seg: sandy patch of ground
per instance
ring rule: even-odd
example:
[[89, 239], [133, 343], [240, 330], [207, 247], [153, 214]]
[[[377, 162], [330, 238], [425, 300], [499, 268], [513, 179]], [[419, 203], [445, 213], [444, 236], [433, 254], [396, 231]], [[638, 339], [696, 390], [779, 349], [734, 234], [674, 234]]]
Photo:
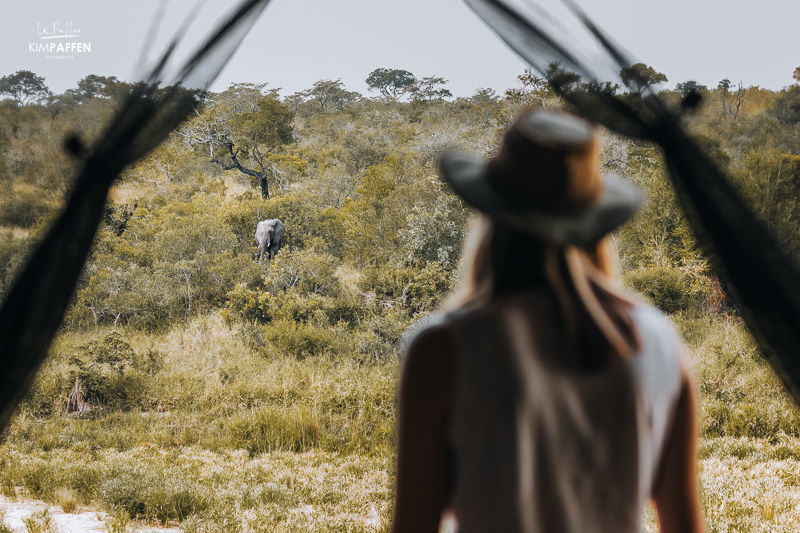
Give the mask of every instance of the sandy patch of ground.
[[[107, 532], [106, 519], [107, 515], [103, 512], [84, 507], [73, 513], [65, 513], [57, 506], [53, 506], [41, 501], [22, 498], [12, 501], [0, 495], [0, 506], [5, 512], [5, 523], [16, 533], [28, 533], [23, 521], [37, 511], [48, 509], [54, 521], [62, 533], [78, 533]], [[166, 528], [156, 527], [131, 521], [128, 525], [128, 530], [134, 532], [180, 533], [180, 529], [176, 527]]]

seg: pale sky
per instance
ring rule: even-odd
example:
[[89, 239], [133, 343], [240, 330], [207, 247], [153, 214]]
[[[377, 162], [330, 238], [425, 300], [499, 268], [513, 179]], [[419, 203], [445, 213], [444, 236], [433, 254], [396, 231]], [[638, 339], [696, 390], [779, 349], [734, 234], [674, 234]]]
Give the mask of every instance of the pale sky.
[[[448, 88], [457, 96], [470, 96], [479, 87], [493, 88], [499, 93], [516, 85], [516, 77], [525, 67], [460, 0], [274, 0], [212, 89], [221, 90], [233, 82], [267, 82], [272, 87], [281, 87], [283, 96], [308, 88], [319, 79], [341, 79], [347, 89], [369, 94], [364, 80], [371, 71], [379, 67], [405, 69], [420, 77], [435, 75], [449, 80]], [[724, 78], [777, 90], [792, 83], [792, 71], [800, 65], [800, 39], [796, 30], [800, 14], [800, 0], [675, 0], [655, 2], [651, 0], [577, 0], [589, 14], [637, 59], [668, 75], [668, 87], [692, 78], [711, 87]], [[111, 75], [130, 81], [136, 79], [136, 66], [147, 39], [147, 31], [162, 2], [158, 0], [123, 2], [104, 0], [29, 0], [8, 5], [0, 40], [0, 76], [25, 68], [43, 76], [54, 93], [76, 86], [76, 81], [88, 74]], [[153, 48], [157, 52], [195, 4], [196, 0], [172, 0], [166, 3], [166, 13]], [[231, 3], [207, 0], [184, 41], [196, 43]], [[89, 52], [49, 53], [30, 51], [32, 43], [83, 42], [92, 44]], [[75, 39], [45, 39], [54, 28], [75, 33]], [[72, 55], [72, 58], [53, 59], [46, 56]]]

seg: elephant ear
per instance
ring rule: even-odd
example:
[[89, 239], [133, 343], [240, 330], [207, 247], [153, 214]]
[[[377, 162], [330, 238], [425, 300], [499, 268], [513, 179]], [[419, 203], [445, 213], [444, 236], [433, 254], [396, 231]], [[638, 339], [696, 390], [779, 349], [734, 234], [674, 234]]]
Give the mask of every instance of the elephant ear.
[[16, 406], [29, 386], [45, 357], [69, 303], [101, 219], [110, 186], [123, 168], [145, 155], [160, 144], [174, 128], [191, 115], [207, 93], [211, 84], [229, 60], [270, 0], [243, 0], [214, 29], [192, 56], [177, 69], [178, 73], [166, 87], [158, 87], [166, 77], [166, 68], [182, 36], [183, 29], [173, 38], [155, 65], [140, 83], [136, 84], [122, 107], [111, 120], [98, 145], [88, 151], [76, 135], [67, 142], [67, 148], [84, 161], [65, 209], [33, 254], [0, 309], [0, 432], [6, 426]]
[[275, 229], [274, 237], [274, 241], [279, 242], [281, 240], [285, 233], [285, 227], [283, 223], [279, 220], [278, 219]]

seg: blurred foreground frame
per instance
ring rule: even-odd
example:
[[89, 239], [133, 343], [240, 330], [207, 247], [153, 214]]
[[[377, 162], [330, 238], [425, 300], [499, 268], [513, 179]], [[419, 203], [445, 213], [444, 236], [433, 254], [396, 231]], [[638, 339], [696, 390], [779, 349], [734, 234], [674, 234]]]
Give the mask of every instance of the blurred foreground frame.
[[[573, 0], [464, 0], [467, 5], [521, 58], [548, 80], [554, 91], [568, 102], [573, 111], [619, 134], [656, 143], [663, 149], [671, 180], [683, 209], [699, 243], [711, 258], [725, 290], [732, 296], [737, 308], [765, 356], [796, 402], [800, 405], [800, 274], [773, 236], [748, 207], [725, 174], [689, 138], [680, 125], [680, 111], [669, 110], [651, 86], [653, 82], [642, 75], [641, 66], [594, 23]], [[541, 6], [546, 4], [563, 10], [585, 39], [580, 45], [558, 20]], [[694, 107], [700, 98], [691, 91], [684, 100], [684, 109]]]
[[97, 146], [90, 150], [85, 147], [77, 134], [65, 141], [65, 148], [82, 160], [82, 166], [64, 210], [32, 255], [0, 310], [0, 432], [4, 429], [45, 358], [69, 303], [99, 226], [110, 187], [122, 170], [154, 149], [181, 123], [190, 116], [268, 4], [271, 0], [242, 0], [212, 31], [204, 42], [178, 70], [177, 76], [161, 89], [162, 77], [183, 33], [179, 31], [142, 82], [135, 85], [125, 103], [113, 118]]

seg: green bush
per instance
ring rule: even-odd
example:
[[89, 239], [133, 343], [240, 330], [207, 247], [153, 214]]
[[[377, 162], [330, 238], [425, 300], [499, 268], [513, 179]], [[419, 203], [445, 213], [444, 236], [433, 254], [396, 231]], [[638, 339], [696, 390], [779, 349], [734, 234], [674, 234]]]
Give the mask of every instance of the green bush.
[[225, 447], [231, 449], [245, 449], [253, 456], [278, 450], [284, 451], [303, 452], [318, 446], [320, 434], [319, 422], [306, 411], [296, 409], [288, 410], [277, 407], [270, 407], [247, 412], [241, 415], [237, 415], [225, 422], [223, 431], [227, 441]]
[[198, 253], [193, 259], [173, 262], [157, 262], [148, 267], [131, 264], [117, 267], [111, 258], [106, 261], [111, 266], [97, 269], [84, 287], [79, 290], [68, 319], [75, 324], [101, 323], [128, 324], [149, 329], [164, 327], [172, 321], [188, 318], [200, 312], [223, 305], [230, 291], [238, 285], [245, 284], [252, 287], [258, 287], [262, 284], [261, 269], [248, 257], [228, 252], [214, 253]]
[[686, 274], [677, 269], [665, 266], [653, 265], [628, 272], [623, 277], [625, 283], [635, 291], [645, 297], [655, 306], [665, 313], [674, 313], [699, 307], [702, 302], [691, 292], [691, 282]]
[[136, 405], [143, 394], [145, 386], [142, 374], [139, 370], [142, 366], [150, 369], [152, 354], [146, 359], [138, 358], [130, 344], [120, 332], [112, 331], [100, 339], [93, 340], [79, 348], [77, 354], [70, 359], [71, 368], [68, 379], [70, 383], [74, 383], [74, 387], [68, 399], [68, 410], [73, 409], [83, 413], [87, 402], [89, 410], [100, 406], [112, 409], [126, 409]]
[[300, 322], [285, 319], [281, 319], [264, 326], [264, 339], [281, 354], [302, 359], [309, 356], [331, 353], [336, 353], [340, 351], [340, 347], [337, 342], [338, 338], [334, 330], [327, 323], [319, 324]]
[[276, 304], [274, 314], [275, 318], [290, 321], [306, 323], [313, 322], [319, 325], [326, 325], [329, 323], [335, 306], [335, 299], [316, 294], [301, 294], [296, 291], [287, 291], [276, 295], [274, 299]]
[[57, 481], [53, 468], [44, 460], [37, 458], [25, 463], [24, 467], [20, 469], [19, 474], [21, 481], [30, 494], [36, 498], [49, 500], [53, 497], [56, 489]]
[[348, 291], [342, 291], [337, 297], [333, 298], [317, 294], [303, 294], [296, 290], [279, 291], [275, 293], [239, 286], [228, 294], [228, 300], [222, 311], [222, 316], [229, 325], [238, 320], [246, 324], [266, 324], [275, 319], [282, 319], [305, 322], [310, 321], [333, 324], [343, 323], [351, 327], [361, 322], [369, 312], [361, 297]]
[[102, 467], [95, 461], [86, 459], [94, 456], [90, 453], [70, 450], [56, 460], [50, 459], [45, 455], [39, 453], [25, 454], [24, 460], [20, 461], [8, 462], [9, 472], [9, 486], [17, 483], [24, 486], [33, 497], [47, 501], [55, 501], [57, 492], [66, 488], [71, 489], [76, 495], [79, 502], [88, 503], [92, 501], [97, 484], [102, 480]]
[[34, 239], [28, 238], [15, 238], [11, 232], [2, 232], [0, 235], [0, 301], [5, 299], [6, 295], [27, 261], [28, 255], [31, 250], [34, 243]]
[[246, 322], [252, 322], [265, 324], [271, 321], [278, 305], [274, 296], [268, 292], [250, 288], [240, 285], [227, 294], [228, 299], [222, 312], [223, 318], [230, 324], [236, 319], [242, 320]]
[[337, 296], [341, 291], [340, 281], [334, 275], [341, 262], [330, 254], [319, 252], [313, 249], [298, 251], [282, 251], [270, 263], [269, 273], [266, 282], [272, 293], [292, 289], [302, 294], [308, 294], [330, 296]]
[[430, 203], [417, 203], [407, 218], [407, 227], [400, 232], [406, 252], [406, 260], [413, 264], [437, 263], [447, 270], [454, 270], [458, 265], [471, 211], [459, 198], [441, 188]]
[[354, 352], [363, 361], [387, 361], [396, 356], [401, 337], [408, 328], [411, 321], [401, 309], [395, 308], [384, 313], [374, 314], [364, 319], [362, 327], [350, 334]]
[[193, 514], [201, 513], [209, 504], [209, 497], [205, 488], [184, 476], [181, 471], [143, 472], [138, 470], [131, 465], [124, 465], [111, 473], [110, 477], [100, 484], [98, 491], [99, 499], [108, 510], [122, 509], [132, 518], [142, 518], [159, 520], [164, 526], [170, 520], [182, 520]]
[[410, 266], [383, 265], [367, 268], [358, 282], [358, 288], [366, 295], [368, 302], [377, 308], [388, 309], [399, 307], [407, 309], [411, 316], [421, 313], [430, 312], [438, 308], [444, 300], [451, 289], [454, 279], [454, 273], [445, 271], [438, 263], [427, 263], [421, 269]]
[[254, 193], [248, 192], [223, 205], [221, 212], [221, 219], [235, 237], [242, 250], [251, 250], [254, 258], [256, 249], [255, 231], [259, 221], [276, 217], [270, 215], [270, 205]]
[[36, 190], [37, 191], [24, 192], [16, 194], [0, 204], [0, 225], [7, 226], [17, 226], [25, 228], [30, 228], [38, 221], [56, 210], [58, 205], [47, 199], [42, 191]]
[[117, 236], [110, 230], [101, 232], [67, 319], [71, 324], [81, 326], [93, 323], [129, 324], [150, 329], [164, 327], [175, 320], [185, 319], [210, 309], [221, 307], [227, 300], [227, 296], [238, 284], [254, 288], [263, 287], [264, 267], [253, 261], [254, 243], [237, 236], [225, 220], [228, 215], [226, 204], [220, 204], [219, 198], [198, 193], [188, 201], [179, 200], [148, 210], [140, 206], [124, 234]]
[[252, 192], [245, 193], [225, 208], [223, 218], [225, 222], [233, 231], [240, 241], [255, 247], [255, 230], [259, 221], [267, 219], [278, 219], [282, 221], [286, 229], [280, 254], [286, 251], [299, 251], [305, 249], [311, 241], [315, 240], [324, 244], [324, 249], [335, 253], [341, 246], [342, 233], [339, 229], [341, 225], [341, 218], [336, 210], [325, 210], [320, 203], [320, 199], [306, 190], [300, 190], [274, 197], [265, 202]]

